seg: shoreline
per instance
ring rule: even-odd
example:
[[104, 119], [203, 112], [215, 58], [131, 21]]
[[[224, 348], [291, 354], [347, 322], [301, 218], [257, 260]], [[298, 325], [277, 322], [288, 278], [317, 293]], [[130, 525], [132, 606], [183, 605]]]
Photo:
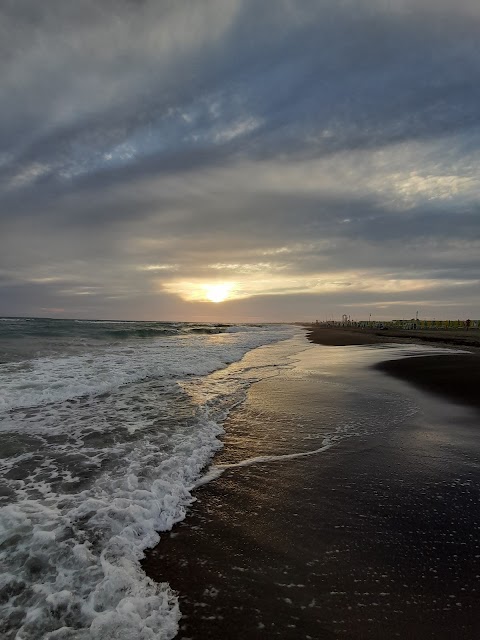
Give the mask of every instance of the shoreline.
[[[422, 390], [480, 410], [480, 351], [451, 354], [447, 353], [412, 356], [395, 360], [386, 360], [375, 365], [376, 369], [410, 384]], [[399, 339], [388, 332], [361, 329], [355, 330], [340, 328], [320, 327], [308, 332], [307, 337], [311, 343], [332, 346], [369, 345], [398, 343]], [[433, 345], [431, 340], [426, 340], [421, 336], [422, 332], [416, 331], [408, 340], [400, 338], [401, 342], [429, 345]], [[452, 335], [449, 343], [442, 334], [434, 346], [459, 346], [455, 340], [465, 338]]]
[[[251, 385], [246, 402], [231, 413], [225, 426], [224, 449], [215, 456], [214, 466], [257, 456], [316, 449], [322, 441], [322, 422], [330, 423], [333, 409], [357, 402], [364, 415], [365, 433], [347, 437], [322, 454], [226, 470], [218, 479], [197, 489], [186, 519], [164, 535], [142, 563], [147, 575], [159, 582], [167, 581], [178, 594], [182, 616], [177, 640], [262, 639], [308, 640], [409, 638], [474, 640], [480, 633], [480, 617], [477, 612], [480, 568], [480, 545], [474, 535], [480, 491], [478, 421], [468, 410], [439, 400], [425, 405], [433, 411], [432, 417], [403, 417], [397, 425], [393, 416], [417, 396], [405, 396], [405, 386], [370, 364], [361, 349], [344, 349], [302, 353], [305, 365]], [[372, 432], [369, 417], [383, 400], [395, 399], [391, 421], [381, 422]], [[332, 369], [338, 355], [344, 372]], [[362, 401], [361, 389], [373, 391]], [[351, 416], [358, 415], [354, 403]]]

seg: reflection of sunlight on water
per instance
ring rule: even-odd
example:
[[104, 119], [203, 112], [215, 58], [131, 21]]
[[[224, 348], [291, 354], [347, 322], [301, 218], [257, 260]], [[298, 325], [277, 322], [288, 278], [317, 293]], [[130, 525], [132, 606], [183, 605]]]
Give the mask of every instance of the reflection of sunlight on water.
[[409, 438], [416, 443], [418, 454], [426, 457], [431, 461], [437, 458], [443, 462], [453, 460], [458, 455], [455, 449], [459, 437], [469, 444], [473, 433], [469, 425], [478, 423], [478, 415], [471, 409], [451, 402], [438, 395], [433, 396], [404, 381], [371, 368], [376, 364], [384, 361], [412, 357], [444, 355], [463, 352], [457, 349], [410, 344], [346, 346], [330, 346], [314, 345], [299, 355], [292, 373], [299, 382], [306, 376], [316, 380], [317, 399], [321, 404], [322, 416], [333, 423], [338, 420], [335, 414], [343, 412], [348, 420], [357, 421], [360, 433], [366, 433], [384, 426], [390, 429], [408, 419], [413, 419], [423, 427], [418, 430], [409, 431]]
[[226, 421], [224, 441], [226, 447], [215, 461], [212, 477], [226, 469], [240, 469], [248, 461], [257, 464], [268, 464], [306, 455], [319, 455], [336, 450], [337, 445], [359, 447], [352, 442], [371, 434], [393, 429], [416, 413], [419, 407], [396, 383], [368, 366], [387, 358], [410, 354], [411, 346], [389, 347], [389, 354], [377, 348], [353, 347], [324, 347], [308, 343], [303, 335], [283, 342], [249, 352], [242, 361], [221, 372], [216, 372], [209, 377], [212, 382], [225, 384], [230, 376], [257, 383], [244, 386], [244, 396]]
[[325, 376], [333, 376], [344, 374], [349, 370], [363, 368], [383, 361], [415, 356], [436, 355], [462, 352], [456, 349], [409, 344], [383, 344], [385, 345], [335, 346], [314, 345], [300, 354], [295, 366], [303, 373], [310, 373]]

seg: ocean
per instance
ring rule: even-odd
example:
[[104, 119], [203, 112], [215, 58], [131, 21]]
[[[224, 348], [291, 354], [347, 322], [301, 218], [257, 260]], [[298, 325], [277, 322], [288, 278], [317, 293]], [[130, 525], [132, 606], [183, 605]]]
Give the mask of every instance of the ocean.
[[[159, 535], [184, 518], [196, 483], [200, 483], [215, 452], [222, 447], [223, 424], [230, 410], [243, 401], [251, 384], [276, 373], [279, 353], [269, 358], [268, 345], [304, 339], [301, 329], [286, 325], [249, 325], [0, 318], [0, 636], [6, 640], [124, 640], [171, 639], [176, 633], [180, 616], [178, 599], [167, 583], [156, 583], [146, 576], [140, 565], [145, 550], [159, 542]], [[244, 355], [255, 350], [263, 355], [242, 364]]]
[[[376, 345], [372, 347], [321, 347], [308, 342], [303, 329], [290, 325], [249, 325], [0, 318], [0, 639], [11, 640], [172, 640], [183, 624], [192, 624], [194, 635], [205, 616], [189, 615], [181, 621], [185, 599], [202, 570], [189, 574], [191, 561], [172, 549], [172, 556], [157, 564], [143, 560], [162, 538], [161, 548], [172, 548], [170, 530], [195, 509], [196, 489], [220, 477], [236, 479], [233, 485], [260, 518], [259, 496], [265, 488], [261, 473], [277, 478], [281, 466], [286, 476], [267, 490], [266, 498], [288, 490], [288, 465], [312, 463], [312, 468], [321, 470], [326, 460], [348, 465], [347, 451], [359, 453], [383, 435], [404, 434], [404, 425], [422, 414], [419, 397], [371, 366], [384, 360], [451, 351], [416, 345]], [[242, 511], [236, 497], [212, 517], [219, 518]], [[215, 575], [225, 574], [224, 594], [229, 593], [232, 576], [227, 559]], [[240, 590], [227, 603], [248, 595]], [[290, 571], [274, 563], [272, 571]], [[251, 521], [244, 521], [250, 537]], [[251, 495], [247, 485], [253, 477]]]

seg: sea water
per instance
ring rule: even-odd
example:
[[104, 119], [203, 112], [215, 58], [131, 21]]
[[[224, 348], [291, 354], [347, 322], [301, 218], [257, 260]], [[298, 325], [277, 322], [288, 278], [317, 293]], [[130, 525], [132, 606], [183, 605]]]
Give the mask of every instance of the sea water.
[[272, 373], [277, 364], [264, 356], [259, 366], [242, 366], [241, 359], [249, 351], [304, 334], [297, 328], [285, 325], [232, 325], [177, 323], [155, 323], [3, 318], [0, 324], [0, 636], [6, 640], [131, 640], [170, 639], [176, 634], [180, 615], [178, 600], [167, 584], [156, 584], [143, 573], [140, 562], [146, 549], [158, 543], [159, 535], [184, 518], [195, 487], [221, 443], [222, 426], [230, 410], [243, 401], [250, 384]]

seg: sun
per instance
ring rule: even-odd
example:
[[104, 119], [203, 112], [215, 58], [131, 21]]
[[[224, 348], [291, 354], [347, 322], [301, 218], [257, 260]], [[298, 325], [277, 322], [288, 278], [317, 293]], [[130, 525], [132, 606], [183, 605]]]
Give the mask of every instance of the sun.
[[217, 303], [221, 302], [229, 298], [233, 287], [233, 283], [217, 283], [219, 284], [204, 285], [205, 296], [207, 300], [212, 302]]

